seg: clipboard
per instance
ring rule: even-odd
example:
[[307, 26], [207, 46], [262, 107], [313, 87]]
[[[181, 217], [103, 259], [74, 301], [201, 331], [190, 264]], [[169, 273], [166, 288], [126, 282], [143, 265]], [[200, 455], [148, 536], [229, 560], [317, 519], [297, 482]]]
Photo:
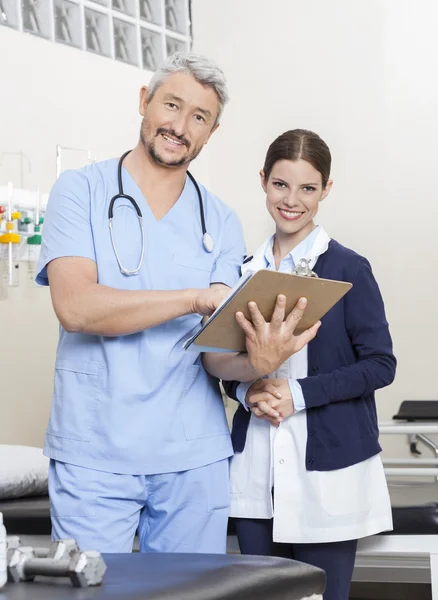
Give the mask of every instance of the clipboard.
[[227, 297], [206, 322], [201, 329], [184, 343], [183, 347], [187, 350], [193, 345], [193, 349], [202, 352], [246, 352], [245, 334], [238, 324], [235, 318], [236, 312], [242, 312], [250, 319], [248, 301], [255, 301], [267, 322], [271, 320], [278, 294], [284, 294], [286, 298], [286, 317], [291, 312], [300, 298], [306, 297], [308, 301], [304, 314], [296, 329], [294, 334], [300, 334], [321, 319], [352, 287], [352, 283], [319, 278], [311, 272], [305, 274], [285, 273], [263, 269], [256, 272], [247, 272], [239, 281]]

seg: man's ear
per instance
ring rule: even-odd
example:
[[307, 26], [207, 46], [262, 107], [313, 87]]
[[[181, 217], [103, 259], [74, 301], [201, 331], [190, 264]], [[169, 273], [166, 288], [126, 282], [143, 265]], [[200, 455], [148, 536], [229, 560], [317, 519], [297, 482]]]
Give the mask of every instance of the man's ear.
[[142, 86], [140, 90], [139, 99], [139, 112], [141, 116], [144, 116], [149, 100], [149, 90], [147, 86]]

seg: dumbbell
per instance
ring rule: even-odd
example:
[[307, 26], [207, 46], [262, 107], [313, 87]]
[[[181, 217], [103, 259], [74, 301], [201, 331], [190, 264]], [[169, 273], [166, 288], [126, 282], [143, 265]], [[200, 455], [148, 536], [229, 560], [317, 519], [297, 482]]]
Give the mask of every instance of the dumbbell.
[[59, 577], [70, 577], [72, 584], [76, 587], [85, 587], [98, 585], [102, 582], [104, 574], [106, 570], [106, 566], [99, 552], [93, 551], [74, 551], [71, 555], [61, 559], [49, 557], [45, 558], [37, 558], [32, 547], [20, 546], [14, 550], [8, 564], [8, 580], [13, 582], [28, 581], [32, 581], [36, 576]]
[[[56, 560], [70, 556], [74, 553], [80, 551], [77, 542], [73, 539], [66, 539], [64, 540], [53, 541], [49, 547], [32, 547], [35, 557], [40, 558], [52, 558]], [[19, 536], [8, 536], [7, 539], [8, 563], [15, 548], [24, 547]]]

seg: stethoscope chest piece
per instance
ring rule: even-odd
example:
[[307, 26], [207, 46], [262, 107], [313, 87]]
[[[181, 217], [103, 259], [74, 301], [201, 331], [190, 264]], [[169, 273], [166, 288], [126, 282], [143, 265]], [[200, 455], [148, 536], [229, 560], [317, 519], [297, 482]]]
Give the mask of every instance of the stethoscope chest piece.
[[207, 231], [203, 235], [203, 244], [206, 251], [210, 253], [213, 251], [214, 245], [213, 240], [211, 236]]

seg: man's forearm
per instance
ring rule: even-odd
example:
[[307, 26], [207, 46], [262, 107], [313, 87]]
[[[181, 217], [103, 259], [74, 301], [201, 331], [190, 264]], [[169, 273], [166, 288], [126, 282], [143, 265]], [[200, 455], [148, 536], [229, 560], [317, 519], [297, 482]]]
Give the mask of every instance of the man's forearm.
[[74, 294], [57, 314], [62, 325], [67, 331], [106, 336], [115, 336], [132, 334], [158, 325], [192, 312], [196, 290], [191, 289], [171, 291], [128, 291], [115, 289], [98, 284], [90, 284]]
[[256, 372], [251, 365], [247, 353], [212, 353], [208, 352], [203, 354], [202, 362], [205, 368], [210, 374], [222, 380], [233, 381], [247, 382], [256, 380], [263, 375]]

